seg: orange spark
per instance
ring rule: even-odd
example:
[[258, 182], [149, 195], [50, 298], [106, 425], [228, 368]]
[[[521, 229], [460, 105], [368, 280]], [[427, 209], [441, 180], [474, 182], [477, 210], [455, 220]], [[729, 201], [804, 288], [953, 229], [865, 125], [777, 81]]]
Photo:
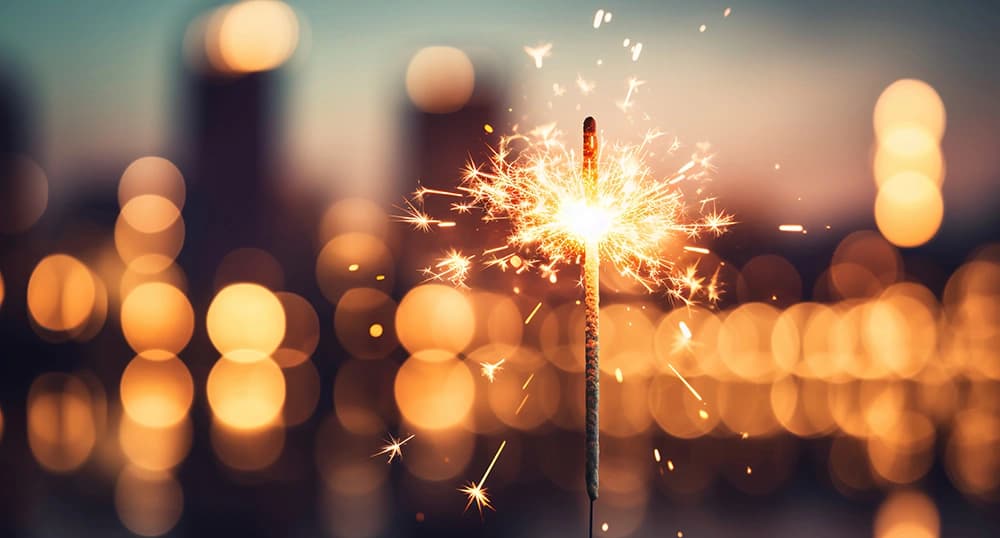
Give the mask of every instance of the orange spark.
[[386, 439], [387, 444], [380, 448], [380, 450], [371, 456], [372, 458], [388, 454], [388, 458], [387, 463], [391, 463], [395, 457], [402, 458], [402, 446], [416, 436], [412, 434], [409, 436], [402, 440], [397, 439], [390, 435]]
[[525, 325], [528, 325], [531, 321], [542, 305], [542, 304], [543, 303], [539, 302], [527, 317], [524, 322]]
[[465, 512], [475, 502], [482, 517], [484, 507], [492, 510], [494, 509], [487, 494], [487, 490], [483, 486], [484, 483], [497, 461], [506, 444], [506, 439], [500, 445], [491, 462], [484, 473], [479, 482], [470, 482], [458, 491], [465, 493], [469, 498], [464, 510]]
[[534, 47], [524, 46], [523, 49], [527, 55], [533, 59], [536, 68], [541, 69], [543, 66], [543, 59], [550, 56], [553, 45], [552, 43], [544, 43]]
[[494, 363], [481, 362], [481, 372], [483, 376], [487, 377], [490, 383], [494, 382], [495, 374], [501, 370], [502, 370], [502, 366], [505, 361], [505, 358], [501, 358], [500, 360]]

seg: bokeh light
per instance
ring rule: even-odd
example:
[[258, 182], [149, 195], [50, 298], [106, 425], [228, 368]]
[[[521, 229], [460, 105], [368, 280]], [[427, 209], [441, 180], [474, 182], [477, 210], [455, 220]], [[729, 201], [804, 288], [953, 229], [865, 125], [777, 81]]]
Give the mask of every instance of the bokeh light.
[[184, 363], [176, 357], [152, 359], [140, 355], [131, 360], [122, 374], [120, 384], [120, 396], [123, 409], [130, 419], [144, 426], [156, 428], [165, 428], [175, 425], [186, 417], [194, 396], [194, 387], [191, 375]]
[[299, 42], [299, 21], [293, 9], [283, 2], [276, 0], [248, 0], [223, 7], [210, 21], [205, 45], [212, 49], [206, 52], [216, 69], [224, 73], [248, 73], [271, 70], [281, 66], [294, 54]]
[[[432, 430], [448, 429], [457, 425], [465, 419], [471, 409], [475, 393], [472, 374], [466, 364], [460, 361], [450, 352], [438, 350], [430, 350], [416, 353], [406, 360], [397, 372], [394, 384], [395, 399], [404, 418], [409, 422], [420, 428]], [[433, 391], [427, 391], [426, 387], [438, 387]]]
[[460, 291], [448, 286], [433, 284], [428, 284], [413, 288], [401, 300], [395, 316], [396, 332], [400, 342], [407, 350], [414, 352], [430, 349], [446, 350], [455, 353], [463, 351], [472, 340], [476, 322], [473, 309], [467, 296]]
[[90, 317], [98, 298], [99, 289], [95, 281], [95, 277], [86, 265], [74, 257], [63, 254], [55, 254], [42, 259], [37, 265], [31, 275], [27, 290], [27, 302], [29, 311], [35, 323], [47, 330], [55, 332], [65, 332], [80, 328]]
[[875, 203], [875, 218], [880, 231], [891, 243], [903, 247], [913, 247], [921, 245], [932, 239], [940, 227], [944, 213], [944, 206], [941, 194], [934, 182], [921, 174], [913, 173], [907, 173], [894, 176], [885, 182], [879, 190]]
[[284, 339], [286, 328], [286, 317], [281, 301], [268, 289], [256, 284], [240, 283], [228, 286], [220, 291], [211, 302], [206, 317], [206, 324], [209, 337], [216, 349], [230, 361], [242, 361], [246, 362], [262, 360], [272, 355]]
[[227, 427], [240, 430], [251, 430], [263, 428], [276, 420], [282, 411], [286, 396], [286, 383], [280, 367], [270, 358], [265, 358], [251, 362], [236, 360], [223, 356], [216, 362], [208, 376], [206, 391], [209, 405], [216, 418]]
[[194, 329], [194, 312], [186, 296], [174, 286], [160, 282], [150, 282], [136, 287], [127, 295], [122, 303], [121, 318], [122, 331], [126, 340], [134, 351], [149, 359], [168, 359], [178, 354], [186, 347], [192, 336]]
[[0, 155], [0, 233], [11, 234], [22, 232], [32, 227], [40, 218], [47, 208], [49, 197], [48, 178], [40, 166], [27, 156], [9, 155]]
[[161, 471], [151, 471], [132, 466], [125, 466], [119, 474], [115, 485], [114, 503], [120, 520], [127, 529], [140, 536], [158, 536], [166, 534], [178, 523], [183, 510], [183, 492], [179, 483], [168, 473]]
[[407, 68], [405, 83], [408, 95], [413, 104], [423, 111], [436, 114], [453, 112], [462, 108], [469, 101], [475, 86], [475, 72], [472, 62], [464, 52], [454, 47], [440, 46], [430, 46], [419, 50], [411, 59]]
[[89, 458], [97, 440], [98, 425], [94, 410], [91, 392], [80, 378], [66, 374], [48, 373], [40, 376], [34, 380], [28, 393], [27, 406], [27, 438], [31, 452], [42, 467], [50, 472], [65, 473], [77, 469]]

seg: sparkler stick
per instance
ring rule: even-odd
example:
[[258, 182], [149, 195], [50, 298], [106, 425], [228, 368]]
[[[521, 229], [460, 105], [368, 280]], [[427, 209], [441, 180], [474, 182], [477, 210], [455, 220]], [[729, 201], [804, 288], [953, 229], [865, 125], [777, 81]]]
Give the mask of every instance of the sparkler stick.
[[[585, 365], [586, 387], [585, 391], [586, 411], [586, 481], [588, 495], [590, 499], [591, 533], [593, 529], [593, 504], [599, 494], [599, 340], [599, 246], [597, 238], [587, 240], [585, 248], [583, 276], [583, 283], [585, 299]], [[587, 202], [594, 208], [597, 202], [597, 157], [598, 147], [596, 131], [596, 120], [592, 117], [586, 117], [583, 126], [583, 172]]]

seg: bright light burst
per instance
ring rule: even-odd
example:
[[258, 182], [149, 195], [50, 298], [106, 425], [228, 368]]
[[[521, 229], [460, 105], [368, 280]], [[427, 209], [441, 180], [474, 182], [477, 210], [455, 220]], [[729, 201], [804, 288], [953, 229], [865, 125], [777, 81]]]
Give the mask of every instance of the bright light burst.
[[[707, 145], [699, 144], [692, 156], [671, 175], [657, 178], [646, 162], [663, 133], [654, 130], [647, 133], [638, 145], [609, 144], [599, 157], [597, 203], [588, 203], [578, 155], [564, 144], [562, 134], [555, 124], [546, 124], [527, 133], [504, 136], [486, 164], [469, 163], [462, 183], [454, 192], [419, 188], [397, 219], [423, 231], [443, 222], [424, 213], [421, 204], [427, 195], [462, 197], [463, 201], [452, 205], [453, 212], [464, 213], [480, 210], [482, 222], [506, 221], [509, 228], [506, 245], [485, 250], [482, 264], [520, 271], [537, 268], [542, 277], [553, 281], [562, 265], [579, 265], [588, 240], [598, 243], [600, 259], [613, 265], [622, 275], [634, 279], [650, 292], [661, 288], [687, 305], [704, 296], [710, 301], [718, 300], [717, 273], [709, 278], [699, 273], [697, 264], [678, 268], [673, 257], [664, 255], [674, 242], [677, 250], [693, 250], [679, 243], [691, 241], [706, 233], [718, 235], [734, 222], [732, 216], [715, 208], [714, 198], [703, 196], [688, 204], [681, 183], [705, 180], [713, 167]], [[428, 279], [445, 281], [464, 287], [474, 256], [452, 250], [423, 272]], [[664, 146], [667, 155], [676, 154], [680, 146], [675, 139]]]
[[[655, 177], [646, 160], [655, 142], [663, 133], [650, 131], [638, 145], [611, 144], [599, 157], [597, 203], [588, 203], [578, 155], [563, 144], [561, 132], [550, 123], [525, 134], [503, 137], [486, 165], [469, 164], [460, 189], [482, 213], [483, 222], [506, 221], [510, 224], [507, 243], [511, 250], [531, 254], [521, 256], [528, 265], [537, 265], [544, 279], [554, 275], [562, 264], [579, 264], [588, 240], [599, 244], [600, 258], [610, 263], [624, 276], [632, 277], [649, 291], [662, 287], [686, 303], [706, 291], [705, 277], [698, 276], [696, 265], [677, 269], [671, 257], [662, 255], [673, 238], [692, 240], [705, 233], [719, 234], [734, 221], [732, 217], [715, 209], [712, 199], [702, 199], [689, 208], [678, 182], [704, 179], [710, 169], [712, 158], [700, 149], [672, 175], [662, 178]], [[490, 265], [506, 258], [495, 255], [484, 262]]]
[[387, 463], [391, 463], [395, 457], [402, 458], [402, 446], [415, 437], [412, 433], [411, 435], [402, 440], [395, 438], [391, 435], [387, 437], [386, 442], [387, 444], [380, 448], [381, 449], [370, 457], [374, 457], [388, 455]]
[[484, 507], [494, 511], [494, 508], [487, 494], [487, 490], [483, 485], [496, 463], [506, 444], [506, 439], [500, 445], [491, 462], [481, 478], [479, 482], [470, 482], [458, 490], [467, 495], [468, 500], [464, 510], [466, 511], [475, 501], [481, 517], [482, 517]]
[[494, 381], [496, 373], [502, 370], [502, 366], [505, 361], [505, 358], [501, 358], [500, 360], [494, 363], [481, 362], [481, 372], [483, 376], [487, 377], [490, 383]]

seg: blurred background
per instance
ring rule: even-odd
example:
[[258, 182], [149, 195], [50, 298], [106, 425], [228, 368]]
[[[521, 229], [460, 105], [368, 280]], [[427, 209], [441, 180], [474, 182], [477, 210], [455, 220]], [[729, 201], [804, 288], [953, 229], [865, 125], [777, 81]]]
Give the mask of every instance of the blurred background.
[[[418, 2], [61, 2], [43, 0], [0, 5], [0, 532], [12, 536], [562, 536], [586, 532], [587, 503], [583, 478], [583, 318], [572, 268], [555, 284], [527, 272], [475, 271], [466, 289], [424, 280], [419, 271], [454, 246], [475, 253], [503, 237], [469, 223], [424, 234], [392, 220], [415, 188], [454, 189], [468, 160], [483, 162], [501, 135], [554, 122], [573, 135], [585, 115], [597, 115], [605, 138], [633, 140], [652, 127], [677, 137], [683, 156], [710, 142], [716, 170], [706, 187], [739, 222], [728, 234], [682, 254], [720, 277], [720, 302], [683, 308], [608, 271], [602, 275], [602, 489], [595, 516], [601, 536], [778, 536], [983, 537], [1000, 535], [1000, 103], [999, 8], [991, 2]], [[457, 489], [480, 478], [504, 442], [486, 485], [495, 511], [478, 512]], [[666, 175], [684, 162], [652, 164]]]

